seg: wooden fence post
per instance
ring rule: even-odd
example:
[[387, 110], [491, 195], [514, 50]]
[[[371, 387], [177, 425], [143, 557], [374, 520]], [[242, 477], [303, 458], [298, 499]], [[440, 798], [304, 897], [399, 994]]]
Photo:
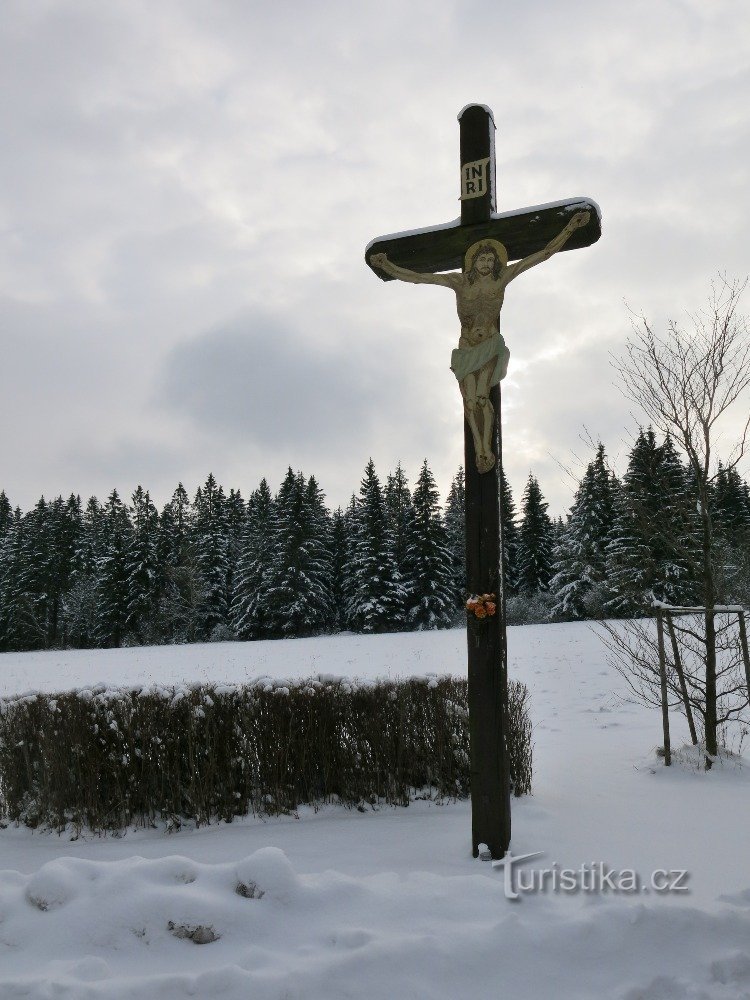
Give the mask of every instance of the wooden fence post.
[[671, 766], [671, 749], [668, 711], [666, 661], [664, 641], [663, 614], [662, 610], [657, 610], [656, 616], [657, 620], [657, 627], [661, 696], [664, 748], [664, 758], [665, 766]]
[[746, 681], [748, 692], [748, 700], [750, 704], [750, 656], [748, 652], [748, 643], [745, 616], [745, 612], [741, 610], [738, 614], [740, 639], [744, 664]]
[[691, 707], [688, 694], [686, 682], [674, 628], [671, 614], [667, 613], [667, 626], [670, 636], [675, 668], [678, 675], [682, 697], [688, 723], [691, 739], [693, 746], [698, 745], [698, 739]]

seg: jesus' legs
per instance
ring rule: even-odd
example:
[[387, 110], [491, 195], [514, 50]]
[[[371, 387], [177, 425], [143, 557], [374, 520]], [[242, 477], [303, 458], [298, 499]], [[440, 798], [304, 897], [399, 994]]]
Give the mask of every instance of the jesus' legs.
[[488, 384], [494, 365], [494, 361], [477, 373], [472, 373], [466, 376], [460, 385], [464, 401], [464, 410], [473, 438], [477, 468], [480, 473], [488, 472], [495, 464], [495, 457], [492, 452], [492, 435], [494, 419], [494, 411], [488, 396]]
[[480, 471], [488, 471], [495, 465], [495, 457], [492, 450], [492, 442], [494, 426], [494, 409], [489, 398], [490, 387], [489, 382], [495, 367], [494, 360], [487, 364], [477, 373], [476, 394], [477, 406], [481, 414], [480, 424], [482, 432], [482, 453], [484, 460], [485, 469], [480, 468]]

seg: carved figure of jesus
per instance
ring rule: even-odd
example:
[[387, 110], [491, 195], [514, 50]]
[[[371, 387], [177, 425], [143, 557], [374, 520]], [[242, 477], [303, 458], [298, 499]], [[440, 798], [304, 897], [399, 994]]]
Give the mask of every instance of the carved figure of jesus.
[[452, 354], [451, 367], [458, 381], [463, 399], [465, 415], [472, 434], [478, 471], [482, 473], [491, 471], [496, 460], [492, 450], [494, 410], [489, 397], [490, 389], [505, 377], [510, 355], [500, 331], [500, 314], [507, 285], [523, 272], [548, 259], [563, 247], [573, 232], [588, 223], [591, 213], [582, 211], [575, 214], [560, 233], [542, 250], [509, 265], [507, 251], [500, 241], [486, 239], [472, 245], [466, 253], [462, 272], [436, 273], [418, 273], [392, 263], [385, 253], [374, 254], [369, 262], [395, 278], [408, 282], [441, 285], [455, 291], [461, 330], [459, 344]]

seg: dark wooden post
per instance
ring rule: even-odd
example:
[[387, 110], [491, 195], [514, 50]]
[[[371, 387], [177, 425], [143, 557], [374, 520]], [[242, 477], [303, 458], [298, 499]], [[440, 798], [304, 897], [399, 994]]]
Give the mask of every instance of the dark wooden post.
[[[495, 413], [493, 449], [497, 459], [494, 469], [484, 475], [477, 471], [473, 439], [468, 423], [464, 420], [465, 463], [467, 588], [473, 594], [496, 593], [496, 616], [470, 623], [467, 630], [468, 652], [468, 690], [470, 721], [470, 756], [472, 811], [472, 848], [475, 857], [482, 842], [488, 846], [494, 859], [502, 858], [508, 849], [511, 834], [509, 769], [506, 742], [507, 720], [507, 653], [500, 508], [502, 458], [501, 417], [501, 394], [499, 385], [491, 390], [491, 400]], [[488, 109], [474, 105], [464, 109], [460, 117], [460, 142], [462, 193], [471, 182], [483, 185], [484, 193], [477, 197], [461, 197], [461, 223], [465, 225], [489, 221], [495, 208], [494, 122]]]
[[664, 756], [665, 766], [671, 766], [671, 747], [668, 708], [668, 698], [665, 649], [664, 641], [663, 612], [659, 609], [656, 614], [657, 626], [660, 684], [664, 747]]

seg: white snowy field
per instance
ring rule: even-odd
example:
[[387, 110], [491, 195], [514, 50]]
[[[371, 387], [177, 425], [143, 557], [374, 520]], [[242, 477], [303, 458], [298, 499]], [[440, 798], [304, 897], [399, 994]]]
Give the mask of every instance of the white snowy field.
[[0, 697], [31, 689], [44, 691], [67, 690], [86, 685], [131, 686], [188, 682], [240, 683], [265, 674], [275, 678], [312, 676], [320, 673], [367, 678], [407, 676], [429, 672], [465, 674], [465, 632], [460, 629], [440, 632], [398, 633], [376, 636], [345, 634], [307, 639], [255, 642], [236, 642], [98, 650], [79, 650], [0, 655]]
[[[604, 863], [608, 870], [638, 872], [644, 892], [523, 892], [516, 902], [505, 897], [503, 871], [470, 857], [470, 804], [413, 803], [410, 807], [362, 813], [335, 808], [265, 822], [254, 820], [176, 833], [137, 831], [118, 838], [70, 838], [13, 828], [0, 831], [0, 998], [18, 998], [275, 998], [441, 998], [708, 1000], [750, 998], [750, 768], [727, 762], [707, 775], [687, 765], [665, 769], [653, 752], [660, 739], [660, 714], [628, 703], [622, 678], [608, 666], [598, 638], [586, 625], [515, 627], [509, 633], [511, 675], [525, 681], [531, 689], [535, 747], [534, 795], [514, 802], [512, 854], [544, 853], [520, 866], [517, 873]], [[302, 677], [321, 672], [365, 677], [465, 671], [465, 633], [456, 631], [371, 637], [347, 636], [282, 642], [0, 656], [0, 695], [31, 689], [53, 690], [96, 683], [127, 685], [203, 680], [235, 682], [261, 674]], [[650, 875], [657, 870], [687, 870], [688, 893], [654, 892]], [[184, 934], [208, 927], [219, 939], [198, 945]], [[236, 893], [237, 883], [259, 887], [253, 899]], [[686, 734], [675, 718], [675, 743]]]

